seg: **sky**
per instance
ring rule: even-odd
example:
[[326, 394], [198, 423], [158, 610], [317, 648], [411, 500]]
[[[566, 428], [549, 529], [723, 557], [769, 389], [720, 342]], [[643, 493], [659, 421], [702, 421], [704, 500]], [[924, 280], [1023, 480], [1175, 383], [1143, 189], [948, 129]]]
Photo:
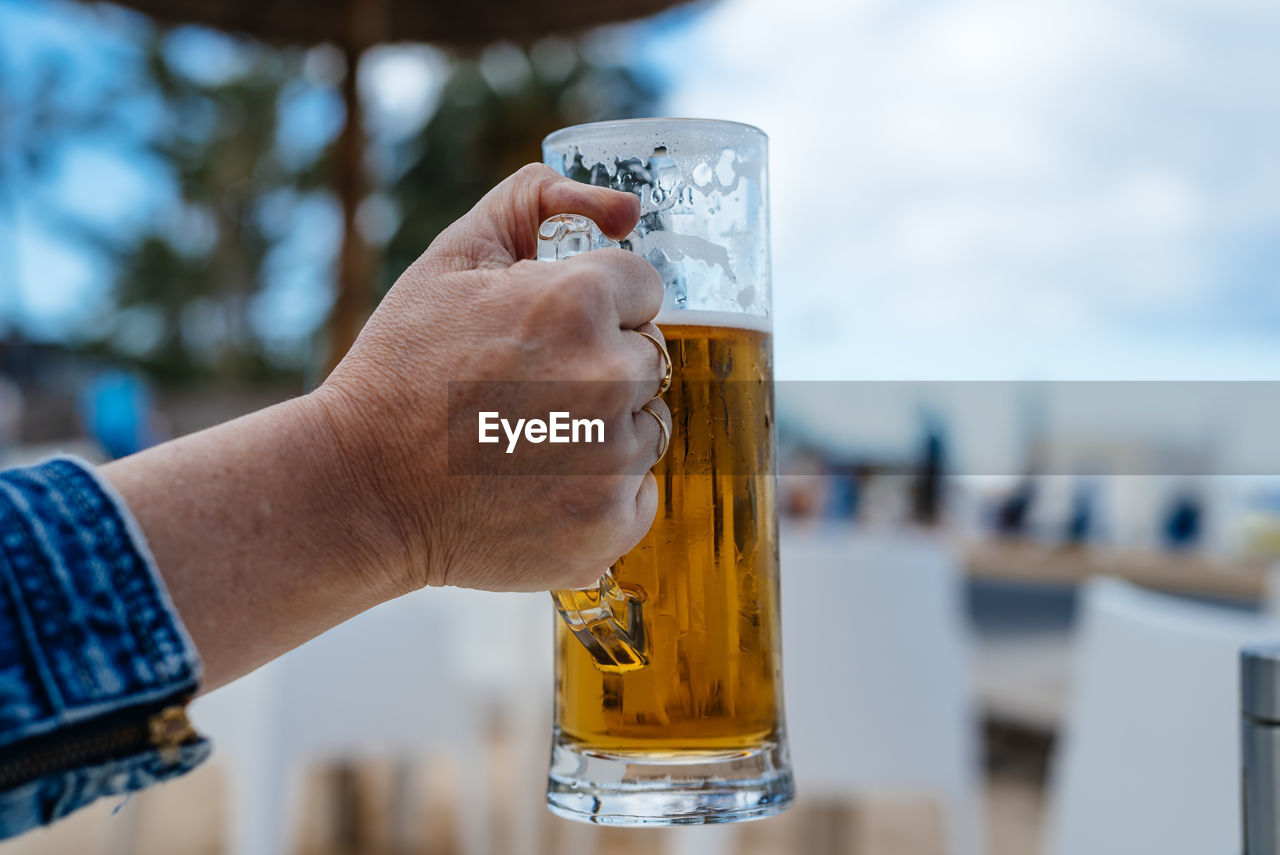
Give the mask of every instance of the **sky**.
[[729, 0], [653, 44], [655, 63], [669, 74], [671, 113], [739, 119], [770, 133], [778, 376], [796, 378], [1181, 379], [1280, 377], [1280, 111], [1273, 108], [1280, 77], [1280, 4], [1247, 0], [1018, 0], [789, 2], [784, 16], [767, 0]]
[[[1280, 6], [1271, 0], [938, 0], [791, 0], [784, 15], [769, 0], [724, 0], [693, 12], [681, 11], [601, 35], [596, 48], [632, 58], [667, 83], [666, 114], [731, 119], [756, 124], [770, 134], [775, 332], [778, 375], [784, 379], [1268, 379], [1280, 376], [1280, 116], [1274, 105], [1280, 82]], [[22, 313], [26, 329], [54, 337], [74, 325], [103, 289], [102, 265], [30, 215], [32, 187], [0, 189], [0, 282], [9, 283], [16, 264], [22, 291], [0, 290], [0, 315]], [[99, 221], [125, 226], [163, 206], [166, 190], [151, 164], [94, 143], [64, 153], [45, 192]], [[92, 74], [128, 44], [77, 7], [30, 0], [0, 0], [0, 37], [11, 65], [0, 77], [20, 84], [24, 56], [50, 43], [67, 53], [77, 74]], [[365, 64], [363, 85], [376, 125], [386, 134], [405, 133], [430, 109], [444, 63], [429, 47], [381, 49]], [[281, 279], [263, 311], [301, 326], [316, 323], [328, 299], [297, 271]], [[298, 137], [333, 123], [333, 105], [320, 96], [298, 107]], [[193, 56], [217, 58], [226, 44], [193, 30], [186, 46]], [[332, 214], [316, 211], [310, 229], [332, 229]]]

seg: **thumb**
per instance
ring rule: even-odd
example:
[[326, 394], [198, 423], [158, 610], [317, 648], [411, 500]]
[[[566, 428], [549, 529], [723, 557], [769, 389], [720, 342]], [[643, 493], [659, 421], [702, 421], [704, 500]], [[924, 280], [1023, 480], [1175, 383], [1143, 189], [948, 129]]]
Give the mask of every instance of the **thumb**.
[[634, 228], [640, 216], [640, 200], [632, 194], [577, 182], [564, 177], [543, 164], [529, 164], [516, 172], [491, 190], [466, 214], [447, 230], [450, 234], [450, 252], [460, 252], [473, 266], [504, 267], [535, 256], [538, 225], [549, 216], [562, 213], [578, 214], [591, 218], [609, 237], [622, 238]]

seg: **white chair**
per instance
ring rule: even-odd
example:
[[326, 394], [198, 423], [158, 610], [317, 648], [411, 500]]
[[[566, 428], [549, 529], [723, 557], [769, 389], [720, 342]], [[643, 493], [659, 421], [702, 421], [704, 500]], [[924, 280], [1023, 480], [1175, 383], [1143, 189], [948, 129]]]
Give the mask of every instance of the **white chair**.
[[1048, 855], [1130, 855], [1153, 852], [1162, 855], [1234, 855], [1240, 848], [1240, 787], [1238, 652], [1243, 645], [1280, 638], [1280, 623], [1247, 613], [1195, 603], [1144, 591], [1117, 580], [1097, 579], [1085, 585], [1066, 721], [1052, 768], [1045, 850]]
[[[508, 731], [509, 745], [502, 764], [506, 787], [500, 808], [508, 827], [505, 840], [492, 846], [495, 855], [536, 855], [540, 852], [549, 815], [545, 803], [554, 686], [552, 625], [557, 620], [548, 593], [497, 593], [460, 589], [444, 589], [440, 600], [459, 621], [453, 633], [455, 662], [474, 709], [479, 705], [497, 712]], [[589, 849], [579, 846], [571, 850], [588, 855]], [[581, 827], [570, 831], [581, 835]]]
[[978, 721], [971, 690], [972, 641], [966, 627], [960, 570], [956, 553], [942, 540], [912, 533], [784, 529], [781, 542], [784, 672], [788, 732], [799, 793], [844, 796], [895, 794], [933, 796], [943, 810], [950, 855], [978, 855], [983, 849]]
[[487, 791], [483, 777], [482, 716], [475, 714], [472, 695], [455, 662], [459, 649], [454, 632], [470, 616], [450, 607], [448, 593], [430, 589], [390, 602], [346, 622], [248, 676], [195, 702], [192, 714], [196, 726], [214, 740], [216, 753], [231, 767], [231, 855], [278, 855], [287, 851], [298, 812], [300, 775], [306, 764], [326, 759], [365, 756], [418, 757], [450, 753], [459, 776], [459, 836], [463, 853], [487, 853]]

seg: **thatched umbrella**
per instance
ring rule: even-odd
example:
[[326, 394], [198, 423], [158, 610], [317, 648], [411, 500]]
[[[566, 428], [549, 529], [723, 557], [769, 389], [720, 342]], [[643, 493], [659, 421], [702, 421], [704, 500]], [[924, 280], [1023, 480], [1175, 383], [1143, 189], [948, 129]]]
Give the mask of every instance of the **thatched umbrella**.
[[639, 18], [681, 4], [689, 0], [558, 0], [549, 4], [525, 0], [472, 0], [462, 3], [439, 0], [111, 0], [169, 23], [193, 23], [244, 34], [270, 42], [300, 44], [333, 43], [342, 50], [348, 70], [341, 87], [347, 118], [337, 145], [335, 188], [343, 210], [344, 233], [336, 298], [329, 324], [329, 360], [332, 365], [346, 352], [361, 327], [373, 288], [372, 263], [355, 225], [356, 209], [366, 189], [361, 167], [365, 142], [355, 71], [362, 53], [376, 44], [392, 41], [426, 42], [458, 46], [478, 46], [502, 39], [526, 43], [551, 34], [572, 33], [603, 24]]

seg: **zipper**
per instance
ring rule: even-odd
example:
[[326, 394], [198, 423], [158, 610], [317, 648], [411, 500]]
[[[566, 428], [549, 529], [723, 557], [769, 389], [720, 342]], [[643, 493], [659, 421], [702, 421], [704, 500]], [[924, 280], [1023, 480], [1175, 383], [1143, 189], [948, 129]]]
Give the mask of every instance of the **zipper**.
[[135, 755], [148, 750], [157, 750], [164, 765], [172, 765], [178, 761], [182, 747], [200, 739], [185, 713], [190, 696], [176, 701], [172, 699], [157, 707], [127, 710], [26, 740], [0, 750], [0, 791], [7, 790], [48, 775]]

